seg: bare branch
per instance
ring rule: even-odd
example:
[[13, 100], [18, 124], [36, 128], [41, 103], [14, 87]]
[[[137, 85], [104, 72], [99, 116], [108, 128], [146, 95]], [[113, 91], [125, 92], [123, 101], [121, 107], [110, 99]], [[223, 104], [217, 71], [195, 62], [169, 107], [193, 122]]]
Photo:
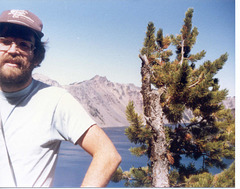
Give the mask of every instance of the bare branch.
[[188, 87], [189, 89], [199, 84], [203, 79], [202, 77], [201, 79], [197, 81], [193, 84]]
[[202, 123], [205, 119], [206, 118], [202, 118], [199, 122], [195, 122], [188, 125], [186, 126], [189, 128], [195, 125]]
[[196, 82], [189, 86], [188, 89], [192, 89], [191, 88], [196, 86], [197, 85], [202, 81], [203, 81], [204, 77], [203, 74], [201, 74]]
[[184, 42], [185, 42], [182, 36], [181, 50], [181, 58], [180, 65], [182, 65], [184, 57]]

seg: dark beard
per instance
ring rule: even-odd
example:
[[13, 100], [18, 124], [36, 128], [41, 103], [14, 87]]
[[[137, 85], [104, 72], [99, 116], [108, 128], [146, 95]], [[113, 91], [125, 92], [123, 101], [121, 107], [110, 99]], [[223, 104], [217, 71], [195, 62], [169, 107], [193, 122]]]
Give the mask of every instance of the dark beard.
[[[31, 64], [28, 64], [21, 56], [11, 57], [13, 56], [9, 55], [0, 60], [0, 84], [3, 86], [10, 88], [15, 87], [19, 87], [23, 86], [28, 82], [31, 77], [32, 73], [32, 71], [34, 68], [35, 67]], [[7, 62], [13, 62], [19, 65], [19, 67], [15, 68], [14, 66], [11, 71], [6, 71], [10, 73], [5, 73], [4, 69], [3, 71], [3, 64]]]

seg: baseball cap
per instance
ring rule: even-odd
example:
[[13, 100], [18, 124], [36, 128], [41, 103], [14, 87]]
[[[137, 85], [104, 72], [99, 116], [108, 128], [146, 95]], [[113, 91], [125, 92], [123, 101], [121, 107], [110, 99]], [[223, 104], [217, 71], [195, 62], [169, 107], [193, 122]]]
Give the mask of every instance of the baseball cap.
[[31, 12], [27, 10], [5, 10], [7, 11], [3, 11], [0, 16], [0, 24], [3, 23], [8, 23], [25, 26], [29, 28], [34, 31], [35, 34], [40, 38], [41, 38], [45, 35], [42, 32], [43, 25], [41, 20], [34, 14]]

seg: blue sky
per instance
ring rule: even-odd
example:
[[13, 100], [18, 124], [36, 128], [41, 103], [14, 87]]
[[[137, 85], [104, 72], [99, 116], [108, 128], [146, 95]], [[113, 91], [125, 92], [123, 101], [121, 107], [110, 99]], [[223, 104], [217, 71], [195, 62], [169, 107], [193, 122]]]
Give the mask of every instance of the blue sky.
[[198, 62], [197, 65], [201, 64], [206, 60], [212, 61], [216, 59], [226, 52], [230, 55], [224, 67], [217, 75], [220, 80], [221, 88], [228, 88], [230, 97], [235, 95], [235, 0], [33, 0], [0, 0], [1, 5], [0, 11], [8, 9], [27, 9], [38, 15], [43, 22], [43, 31], [45, 35], [43, 39], [49, 41], [46, 57], [41, 67], [36, 69], [35, 72], [43, 74], [63, 84], [67, 84], [90, 79], [96, 75], [105, 76], [111, 81], [121, 83], [133, 83], [140, 87], [141, 79], [140, 70], [141, 62], [138, 56], [139, 52], [142, 47], [148, 22], [151, 21], [155, 24], [156, 30], [162, 27], [164, 35], [171, 34], [179, 34], [187, 8], [194, 7], [193, 26], [197, 26], [199, 33], [196, 44], [191, 53], [195, 53], [205, 49], [207, 53], [204, 60]]

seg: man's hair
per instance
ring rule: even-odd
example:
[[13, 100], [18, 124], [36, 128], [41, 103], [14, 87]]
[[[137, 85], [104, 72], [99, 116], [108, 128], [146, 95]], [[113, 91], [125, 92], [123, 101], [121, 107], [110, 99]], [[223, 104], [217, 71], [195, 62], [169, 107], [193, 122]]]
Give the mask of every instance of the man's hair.
[[37, 37], [35, 37], [35, 48], [33, 54], [34, 52], [34, 56], [32, 62], [33, 63], [35, 64], [35, 67], [40, 67], [41, 62], [43, 61], [45, 57], [46, 47], [47, 42], [43, 42]]

